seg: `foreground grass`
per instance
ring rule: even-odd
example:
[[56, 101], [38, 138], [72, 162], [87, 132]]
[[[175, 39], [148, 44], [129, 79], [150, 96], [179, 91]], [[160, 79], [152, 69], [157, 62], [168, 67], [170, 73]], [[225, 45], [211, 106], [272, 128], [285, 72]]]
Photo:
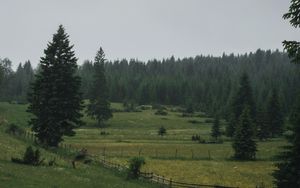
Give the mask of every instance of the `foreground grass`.
[[76, 169], [73, 169], [70, 162], [58, 158], [55, 154], [47, 152], [46, 150], [41, 149], [42, 158], [45, 158], [45, 161], [56, 158], [57, 165], [50, 167], [45, 165], [37, 167], [33, 166], [17, 164], [10, 162], [11, 157], [17, 157], [21, 158], [25, 149], [30, 144], [14, 138], [6, 134], [5, 135], [1, 129], [0, 134], [0, 188], [25, 187], [41, 187], [45, 188], [62, 187], [92, 187], [115, 188], [139, 188], [146, 187], [150, 188], [155, 186], [148, 183], [137, 181], [130, 181], [125, 179], [125, 174], [112, 171], [95, 164], [91, 165], [85, 165], [78, 163]]

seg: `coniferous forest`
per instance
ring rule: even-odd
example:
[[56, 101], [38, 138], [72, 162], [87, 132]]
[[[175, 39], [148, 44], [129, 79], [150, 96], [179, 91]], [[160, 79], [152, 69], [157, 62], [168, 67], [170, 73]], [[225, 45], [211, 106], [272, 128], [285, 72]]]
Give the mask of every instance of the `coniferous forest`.
[[[221, 57], [201, 56], [179, 59], [172, 57], [161, 60], [151, 60], [144, 62], [135, 59], [127, 60], [125, 59], [105, 62], [105, 71], [110, 101], [117, 102], [129, 102], [137, 104], [154, 104], [177, 105], [185, 106], [193, 105], [193, 108], [200, 110], [212, 115], [218, 113], [227, 118], [231, 102], [238, 88], [239, 80], [243, 73], [248, 73], [250, 84], [253, 89], [253, 95], [254, 101], [257, 107], [266, 108], [266, 102], [271, 97], [273, 89], [277, 90], [280, 103], [282, 104], [284, 114], [288, 114], [293, 103], [293, 99], [297, 93], [298, 87], [295, 87], [300, 80], [299, 67], [294, 64], [289, 63], [289, 59], [286, 53], [268, 50], [266, 51], [258, 49], [255, 53], [243, 54], [244, 55], [225, 54]], [[39, 72], [39, 66], [34, 71], [29, 61], [19, 65], [16, 71], [11, 70], [11, 62], [7, 59], [3, 59], [1, 63], [6, 64], [6, 73], [3, 79], [2, 85], [1, 96], [1, 101], [11, 101], [26, 102], [27, 98], [26, 94], [29, 88], [29, 84], [34, 78], [34, 72]], [[90, 99], [89, 92], [92, 86], [94, 69], [92, 61], [86, 60], [78, 69], [78, 75], [82, 78], [81, 90], [84, 99]]]

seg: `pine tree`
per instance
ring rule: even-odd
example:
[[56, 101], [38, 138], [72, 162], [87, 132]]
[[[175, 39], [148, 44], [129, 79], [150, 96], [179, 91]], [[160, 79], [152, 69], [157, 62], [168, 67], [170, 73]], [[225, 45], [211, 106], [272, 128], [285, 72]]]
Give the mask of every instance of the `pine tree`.
[[278, 136], [282, 134], [283, 130], [284, 119], [283, 115], [281, 111], [281, 106], [279, 102], [278, 94], [277, 90], [273, 89], [272, 94], [269, 100], [267, 108], [267, 126], [270, 132], [271, 137]]
[[87, 113], [90, 117], [95, 118], [98, 122], [98, 126], [102, 126], [104, 121], [107, 120], [112, 117], [112, 112], [110, 108], [110, 103], [108, 99], [109, 99], [108, 90], [106, 82], [104, 66], [105, 59], [105, 55], [103, 50], [100, 46], [100, 48], [96, 55], [94, 65], [94, 76], [93, 85], [91, 86], [90, 95], [90, 102], [87, 107]]
[[252, 123], [251, 114], [250, 108], [246, 106], [241, 115], [239, 119], [239, 122], [237, 126], [236, 131], [234, 136], [233, 145], [232, 145], [235, 152], [234, 157], [235, 159], [242, 160], [251, 160], [255, 159], [256, 152], [257, 150], [255, 141], [253, 140], [255, 135]]
[[76, 59], [73, 49], [72, 51], [73, 46], [69, 44], [69, 37], [61, 24], [56, 32], [53, 36], [52, 42], [49, 42], [46, 49], [44, 50], [45, 56], [41, 58], [40, 65], [40, 72], [36, 76], [35, 81], [32, 85], [31, 91], [28, 98], [30, 104], [27, 110], [34, 115], [29, 122], [32, 126], [32, 129], [35, 133], [40, 143], [47, 146], [52, 146], [56, 147], [63, 140], [62, 136], [73, 136], [75, 133], [73, 129], [81, 125], [82, 125], [81, 116], [82, 103], [81, 94], [79, 91], [80, 87], [80, 78], [75, 75], [77, 70], [77, 57]]
[[[238, 91], [235, 97], [233, 98], [231, 106], [231, 110], [230, 121], [226, 128], [226, 134], [231, 137], [234, 136], [234, 133], [236, 129], [239, 118], [243, 110], [246, 106], [248, 106], [250, 111], [250, 116], [252, 120], [255, 120], [256, 112], [255, 105], [252, 92], [252, 88], [251, 88], [249, 80], [248, 75], [244, 72], [240, 79], [240, 83]], [[253, 122], [253, 127], [255, 124], [255, 122]]]
[[270, 137], [270, 132], [267, 122], [267, 116], [265, 110], [261, 107], [260, 106], [257, 110], [257, 115], [256, 119], [257, 125], [257, 137], [261, 140], [265, 140]]
[[[289, 12], [283, 15], [284, 20], [285, 19], [289, 19], [292, 26], [296, 28], [298, 27], [299, 29], [300, 25], [300, 1], [298, 0], [291, 0], [291, 4], [289, 8]], [[299, 64], [300, 62], [300, 42], [296, 41], [288, 41], [284, 40], [283, 43], [284, 47], [287, 51], [292, 63]]]
[[[286, 137], [290, 145], [285, 147], [285, 151], [280, 154], [278, 158], [282, 161], [275, 165], [279, 168], [272, 174], [275, 179], [275, 183], [277, 187], [281, 188], [300, 187], [300, 93], [296, 101], [295, 99], [294, 107], [290, 116], [290, 121], [292, 126], [291, 130], [292, 134]], [[291, 19], [290, 22], [295, 28], [300, 27], [300, 0], [291, 0], [291, 4], [290, 7], [289, 12], [284, 15], [284, 19]], [[286, 50], [287, 50], [292, 63], [300, 64], [300, 43], [295, 41], [284, 41], [283, 43]]]
[[214, 121], [211, 132], [211, 136], [216, 140], [219, 140], [217, 139], [221, 136], [220, 125], [219, 117], [217, 114], [214, 119]]
[[277, 187], [281, 188], [300, 187], [300, 95], [299, 95], [294, 107], [293, 111], [290, 117], [290, 120], [292, 127], [291, 129], [292, 133], [291, 135], [287, 136], [287, 139], [290, 144], [290, 145], [284, 147], [285, 151], [280, 154], [278, 158], [282, 161], [276, 164], [278, 168], [273, 174], [276, 180], [275, 181]]

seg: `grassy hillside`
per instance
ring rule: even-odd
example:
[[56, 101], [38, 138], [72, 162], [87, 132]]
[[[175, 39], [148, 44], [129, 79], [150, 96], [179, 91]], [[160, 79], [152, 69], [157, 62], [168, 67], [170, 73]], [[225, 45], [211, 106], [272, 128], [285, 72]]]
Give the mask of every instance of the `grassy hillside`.
[[127, 181], [124, 174], [114, 172], [95, 164], [93, 165], [86, 165], [78, 163], [76, 169], [73, 169], [71, 164], [67, 159], [67, 161], [60, 159], [56, 155], [45, 150], [41, 149], [42, 158], [46, 158], [46, 161], [56, 158], [57, 166], [51, 167], [45, 165], [37, 167], [17, 164], [11, 162], [11, 157], [17, 157], [21, 158], [26, 148], [30, 143], [17, 139], [3, 132], [5, 128], [2, 122], [14, 122], [25, 126], [25, 119], [27, 119], [27, 115], [24, 111], [24, 106], [16, 105], [10, 105], [6, 103], [1, 103], [0, 108], [0, 115], [2, 123], [0, 129], [0, 188], [25, 187], [52, 187], [92, 187], [115, 188], [120, 187], [129, 188], [156, 187], [153, 185], [139, 181]]
[[[120, 112], [114, 113], [114, 117], [106, 123], [109, 125], [105, 128], [99, 128], [95, 127], [95, 121], [85, 116], [83, 120], [87, 123], [85, 127], [82, 127], [76, 130], [76, 137], [65, 137], [65, 143], [70, 144], [78, 148], [87, 148], [90, 153], [101, 156], [105, 155], [108, 158], [123, 164], [127, 162], [130, 157], [140, 155], [146, 157], [146, 164], [142, 170], [151, 171], [163, 175], [177, 181], [181, 181], [193, 183], [216, 184], [231, 186], [248, 187], [254, 187], [259, 184], [263, 183], [266, 187], [273, 187], [273, 179], [271, 174], [274, 169], [274, 157], [285, 143], [284, 139], [274, 139], [264, 142], [258, 142], [257, 161], [237, 162], [230, 159], [233, 154], [230, 140], [227, 138], [223, 138], [224, 144], [201, 144], [191, 141], [191, 136], [197, 134], [202, 138], [208, 140], [210, 139], [211, 119], [198, 112], [195, 117], [182, 117], [180, 112], [177, 112], [174, 107], [169, 107], [167, 116], [162, 116], [154, 115], [155, 110], [144, 110], [141, 112]], [[3, 113], [7, 121], [23, 122], [21, 120], [29, 117], [24, 112], [25, 106], [4, 104], [2, 103], [0, 107], [4, 105], [12, 109]], [[159, 137], [157, 133], [160, 126], [164, 126], [167, 130], [167, 135]], [[24, 114], [19, 117], [11, 117], [9, 111]], [[122, 109], [121, 104], [113, 104], [114, 108]], [[106, 132], [106, 135], [101, 135], [100, 132]], [[224, 121], [222, 124], [224, 130]]]

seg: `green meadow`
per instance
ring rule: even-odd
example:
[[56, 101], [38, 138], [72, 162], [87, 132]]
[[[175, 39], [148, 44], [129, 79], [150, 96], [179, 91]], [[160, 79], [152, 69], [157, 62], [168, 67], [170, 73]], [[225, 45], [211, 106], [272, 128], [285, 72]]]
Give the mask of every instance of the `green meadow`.
[[[287, 143], [282, 139], [274, 139], [262, 142], [258, 142], [258, 150], [255, 161], [251, 161], [241, 162], [232, 160], [233, 151], [231, 145], [230, 139], [223, 137], [223, 143], [219, 144], [201, 144], [191, 140], [192, 135], [198, 134], [203, 139], [210, 141], [210, 132], [212, 124], [212, 119], [199, 112], [192, 117], [183, 117], [176, 107], [169, 106], [167, 109], [168, 115], [165, 116], [155, 115], [155, 110], [150, 109], [139, 112], [115, 112], [113, 118], [108, 121], [105, 127], [97, 127], [95, 121], [85, 116], [84, 119], [86, 125], [77, 129], [75, 137], [65, 137], [64, 144], [69, 144], [78, 149], [86, 148], [88, 152], [101, 158], [105, 158], [126, 165], [130, 157], [137, 156], [142, 156], [146, 158], [146, 164], [143, 168], [143, 171], [154, 172], [177, 181], [193, 183], [210, 184], [216, 184], [228, 186], [249, 187], [254, 187], [262, 184], [266, 187], [273, 187], [273, 180], [271, 173], [275, 169], [274, 162], [275, 164], [274, 156], [280, 151], [280, 147]], [[87, 166], [81, 164], [80, 168], [75, 170], [71, 168], [70, 164], [61, 161], [59, 167], [55, 168], [47, 167], [32, 167], [16, 165], [10, 162], [10, 157], [14, 155], [20, 155], [27, 144], [12, 138], [1, 132], [0, 150], [2, 154], [0, 163], [1, 179], [5, 181], [4, 185], [15, 185], [24, 183], [30, 185], [37, 185], [44, 180], [51, 186], [60, 185], [66, 187], [74, 185], [91, 186], [99, 181], [99, 185], [105, 181], [113, 187], [115, 182], [124, 183], [124, 186], [139, 187], [142, 182], [134, 182], [126, 181], [119, 175], [114, 172], [91, 165]], [[15, 123], [29, 129], [27, 123], [29, 116], [26, 112], [26, 105], [21, 105], [4, 103], [0, 103], [0, 111], [2, 122], [9, 123]], [[162, 126], [166, 127], [167, 133], [165, 136], [158, 136], [158, 129]], [[117, 103], [113, 103], [111, 108], [122, 110], [122, 105]], [[65, 181], [59, 177], [70, 175], [70, 181]], [[42, 177], [34, 179], [34, 175], [40, 175]], [[142, 183], [143, 187], [152, 186]], [[221, 121], [224, 130], [225, 121]], [[52, 180], [46, 179], [53, 176]], [[96, 178], [104, 178], [100, 181]], [[23, 168], [20, 172], [19, 168]]]

